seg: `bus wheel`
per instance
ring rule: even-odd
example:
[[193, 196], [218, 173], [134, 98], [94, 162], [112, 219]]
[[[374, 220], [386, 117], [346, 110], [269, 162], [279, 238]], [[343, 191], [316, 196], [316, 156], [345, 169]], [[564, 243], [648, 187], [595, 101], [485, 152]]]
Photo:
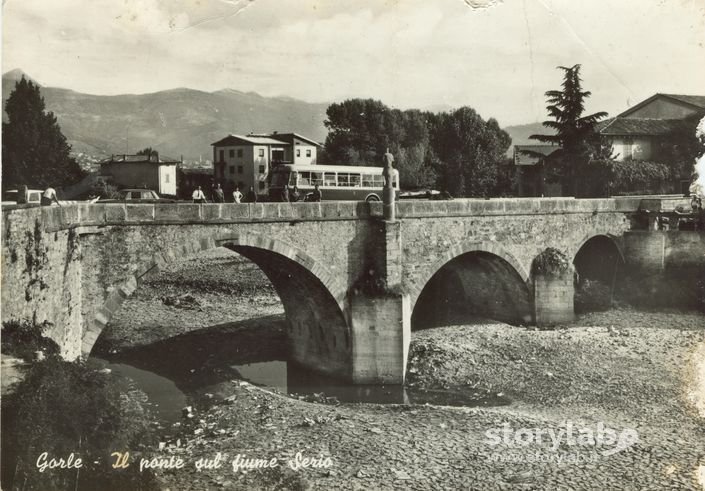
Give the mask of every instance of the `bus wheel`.
[[368, 202], [379, 202], [380, 200], [380, 199], [377, 195], [373, 194], [372, 194], [368, 196], [367, 197], [365, 201]]

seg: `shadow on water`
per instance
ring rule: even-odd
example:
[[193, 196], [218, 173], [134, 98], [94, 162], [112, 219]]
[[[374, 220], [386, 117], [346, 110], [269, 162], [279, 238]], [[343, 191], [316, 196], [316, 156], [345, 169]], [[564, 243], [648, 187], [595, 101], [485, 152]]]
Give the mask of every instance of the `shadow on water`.
[[216, 326], [167, 339], [150, 345], [127, 350], [117, 354], [93, 357], [96, 362], [118, 374], [132, 380], [137, 388], [146, 394], [154, 413], [162, 422], [173, 423], [180, 420], [182, 408], [207, 392], [226, 398], [232, 390], [231, 380], [238, 379], [314, 402], [396, 404], [428, 404], [470, 407], [508, 405], [510, 400], [481, 390], [464, 387], [433, 390], [398, 385], [378, 386], [353, 385], [312, 371], [286, 360], [285, 323], [282, 316], [272, 316]]

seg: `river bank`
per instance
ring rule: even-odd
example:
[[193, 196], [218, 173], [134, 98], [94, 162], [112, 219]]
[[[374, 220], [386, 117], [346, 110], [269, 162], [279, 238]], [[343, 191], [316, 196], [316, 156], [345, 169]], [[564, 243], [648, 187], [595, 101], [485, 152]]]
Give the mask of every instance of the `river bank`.
[[[576, 489], [699, 489], [697, 473], [705, 463], [705, 422], [700, 416], [702, 358], [705, 348], [705, 315], [672, 311], [644, 312], [626, 309], [582, 315], [572, 324], [548, 331], [520, 328], [482, 319], [413, 333], [407, 377], [412, 386], [466, 391], [487, 390], [511, 400], [510, 406], [484, 407], [310, 403], [240, 381], [235, 373], [224, 370], [216, 383], [199, 388], [199, 373], [214, 358], [230, 357], [238, 363], [262, 349], [256, 357], [280, 356], [282, 334], [281, 307], [259, 272], [237, 258], [217, 252], [204, 260], [187, 262], [177, 272], [168, 270], [138, 290], [100, 342], [101, 349], [128, 355], [140, 346], [154, 359], [159, 351], [173, 361], [170, 376], [181, 381], [181, 387], [195, 396], [206, 391], [215, 403], [201, 406], [183, 426], [179, 447], [172, 443], [162, 450], [164, 455], [178, 455], [191, 465], [159, 474], [165, 489]], [[234, 471], [230, 462], [240, 456], [277, 461], [277, 468]], [[286, 464], [297, 455], [331, 460], [329, 467], [291, 469]], [[194, 470], [196, 459], [215, 457], [219, 451], [225, 462], [220, 469]], [[211, 339], [199, 354], [186, 349], [198, 335]], [[622, 442], [596, 441], [599, 431], [613, 430]], [[273, 315], [253, 327], [247, 317]], [[233, 290], [235, 280], [252, 286], [252, 290]], [[593, 432], [593, 441], [578, 442], [577, 436]], [[186, 299], [177, 305], [169, 297]], [[539, 443], [536, 429], [545, 435]], [[563, 429], [562, 439], [551, 441]]]

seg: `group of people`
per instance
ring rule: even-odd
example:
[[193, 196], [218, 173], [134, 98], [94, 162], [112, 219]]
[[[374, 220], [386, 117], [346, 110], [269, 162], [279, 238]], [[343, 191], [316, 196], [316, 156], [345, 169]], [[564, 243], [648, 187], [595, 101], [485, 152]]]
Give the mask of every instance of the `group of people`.
[[[284, 186], [282, 189], [280, 202], [297, 202], [307, 197], [301, 195], [297, 186], [294, 186], [291, 190], [288, 186]], [[309, 197], [309, 201], [316, 202], [320, 202], [322, 199], [322, 193], [319, 188], [319, 184], [316, 184], [313, 191]]]
[[[255, 203], [259, 200], [253, 186], [250, 187], [246, 195], [243, 194], [237, 186], [232, 193], [232, 200], [227, 200], [227, 202], [242, 203]], [[305, 198], [299, 191], [297, 185], [291, 189], [287, 186], [283, 186], [280, 201], [285, 202], [296, 202]], [[226, 203], [226, 194], [219, 183], [214, 185], [211, 194], [211, 202], [216, 203]], [[209, 201], [200, 185], [192, 192], [192, 199], [194, 203], [208, 203]], [[322, 200], [322, 192], [316, 184], [310, 197], [310, 201], [319, 202]]]
[[[251, 185], [246, 195], [243, 195], [238, 186], [236, 187], [232, 193], [232, 201], [228, 200], [228, 202], [240, 203], [244, 202], [255, 203], [257, 202], [257, 195], [254, 189]], [[213, 187], [211, 194], [212, 203], [226, 203], [226, 194], [219, 183]], [[194, 203], [208, 203], [209, 201], [203, 191], [201, 186], [199, 186], [192, 192], [192, 198]]]

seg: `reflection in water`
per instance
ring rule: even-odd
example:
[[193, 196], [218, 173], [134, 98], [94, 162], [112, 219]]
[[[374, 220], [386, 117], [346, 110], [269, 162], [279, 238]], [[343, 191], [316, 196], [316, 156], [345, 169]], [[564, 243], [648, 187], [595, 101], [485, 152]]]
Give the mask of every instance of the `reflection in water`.
[[[228, 372], [232, 374], [239, 374], [239, 378], [260, 386], [299, 396], [314, 396], [315, 401], [325, 398], [333, 398], [342, 403], [410, 404], [425, 404], [463, 406], [493, 406], [510, 404], [507, 399], [488, 394], [484, 392], [462, 388], [454, 390], [428, 390], [397, 385], [378, 386], [372, 385], [351, 385], [336, 379], [316, 373], [301, 367], [294, 363], [279, 360], [230, 366]], [[108, 368], [115, 374], [130, 380], [135, 388], [147, 395], [147, 404], [160, 421], [170, 424], [181, 420], [182, 409], [189, 404], [187, 395], [181, 390], [179, 381], [173, 381], [144, 369], [140, 369], [125, 363], [113, 363], [97, 358], [91, 358], [102, 368]], [[212, 372], [212, 377], [198, 377], [203, 384], [200, 388], [188, 384], [194, 395], [202, 389], [211, 387], [222, 382], [220, 371]]]
[[351, 385], [343, 381], [311, 371], [291, 362], [284, 361], [286, 354], [285, 329], [283, 317], [274, 316], [218, 326], [166, 339], [147, 346], [133, 348], [114, 355], [107, 355], [109, 361], [97, 360], [116, 373], [134, 381], [134, 386], [146, 394], [158, 417], [166, 423], [180, 421], [182, 408], [208, 393], [217, 397], [232, 395], [233, 387], [230, 381], [240, 379], [287, 394], [295, 394], [316, 402], [330, 402], [323, 398], [333, 398], [342, 403], [425, 404], [463, 406], [493, 406], [510, 404], [509, 400], [479, 389], [465, 387], [431, 390], [395, 385], [382, 386], [364, 385]]
[[152, 412], [157, 416], [159, 420], [168, 423], [173, 423], [181, 420], [182, 410], [187, 404], [187, 397], [176, 385], [173, 381], [148, 371], [125, 364], [113, 363], [92, 356], [91, 361], [101, 368], [109, 368], [113, 374], [132, 381], [135, 388], [143, 392], [148, 397], [145, 403]]

